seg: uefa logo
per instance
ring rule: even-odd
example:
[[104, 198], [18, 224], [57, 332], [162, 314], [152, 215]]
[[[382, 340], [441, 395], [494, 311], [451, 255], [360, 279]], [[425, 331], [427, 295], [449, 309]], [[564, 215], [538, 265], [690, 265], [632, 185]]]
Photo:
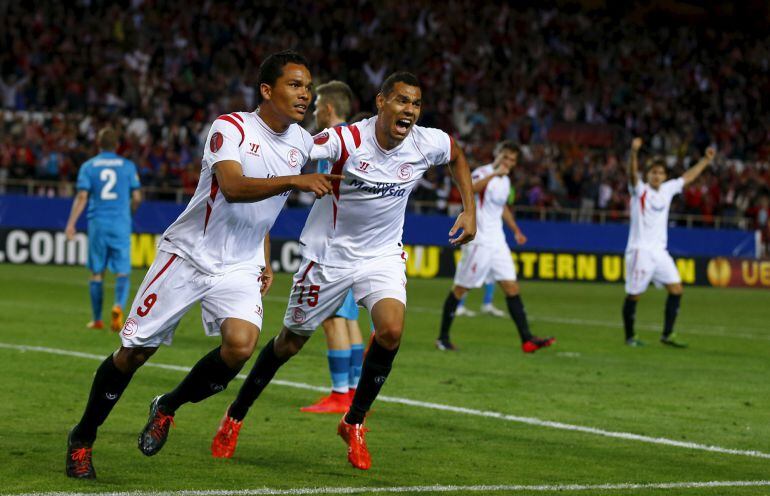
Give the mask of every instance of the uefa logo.
[[409, 164], [404, 164], [399, 167], [398, 172], [398, 177], [403, 180], [408, 180], [412, 177], [413, 171], [413, 167]]
[[210, 149], [212, 153], [216, 153], [223, 145], [223, 136], [220, 132], [216, 132], [211, 136], [210, 143]]

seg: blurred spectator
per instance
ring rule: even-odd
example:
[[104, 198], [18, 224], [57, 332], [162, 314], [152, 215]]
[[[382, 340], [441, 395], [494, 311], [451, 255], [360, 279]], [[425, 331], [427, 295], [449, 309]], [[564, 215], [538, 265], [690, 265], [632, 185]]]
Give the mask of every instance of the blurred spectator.
[[[307, 55], [315, 80], [345, 79], [355, 91], [363, 110], [374, 110], [373, 101], [381, 79], [394, 69], [414, 70], [423, 80], [425, 101], [422, 124], [447, 129], [461, 142], [473, 164], [490, 162], [492, 145], [505, 137], [521, 142], [523, 153], [520, 170], [516, 172], [517, 205], [541, 209], [564, 207], [579, 209], [579, 220], [589, 221], [599, 215], [620, 220], [627, 206], [624, 140], [638, 134], [646, 139], [649, 153], [662, 154], [677, 175], [709, 144], [717, 144], [723, 161], [684, 193], [673, 213], [687, 212], [709, 220], [721, 216], [749, 220], [770, 188], [770, 66], [770, 30], [763, 26], [712, 29], [696, 21], [668, 20], [644, 3], [613, 3], [611, 8], [583, 13], [572, 7], [562, 9], [455, 0], [438, 4], [419, 0], [386, 10], [367, 0], [359, 0], [353, 9], [328, 0], [291, 2], [237, 0], [225, 4], [160, 2], [1, 2], [0, 14], [0, 97], [5, 113], [0, 124], [0, 179], [42, 178], [64, 184], [73, 179], [81, 162], [93, 153], [94, 130], [109, 122], [125, 137], [119, 152], [136, 162], [145, 185], [190, 191], [209, 124], [220, 113], [253, 109], [257, 63], [268, 53], [291, 46]], [[456, 191], [450, 187], [444, 168], [437, 168], [418, 188], [416, 196], [437, 199], [436, 210], [456, 209]]]

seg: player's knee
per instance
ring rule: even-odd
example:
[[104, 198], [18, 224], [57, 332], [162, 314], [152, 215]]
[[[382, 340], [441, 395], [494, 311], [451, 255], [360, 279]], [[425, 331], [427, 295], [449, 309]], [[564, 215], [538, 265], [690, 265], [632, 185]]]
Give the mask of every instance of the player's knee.
[[452, 293], [454, 294], [455, 298], [459, 300], [459, 299], [463, 298], [468, 291], [468, 289], [461, 286], [454, 285], [452, 289]]
[[276, 355], [283, 358], [294, 356], [301, 350], [308, 338], [294, 333], [284, 327], [279, 335], [275, 340], [274, 345]]
[[389, 323], [384, 323], [386, 324], [376, 329], [376, 339], [380, 345], [387, 349], [392, 350], [400, 345], [401, 338], [403, 329], [402, 326]]
[[669, 285], [668, 290], [669, 293], [673, 295], [682, 295], [683, 293], [683, 287], [681, 284], [677, 283], [678, 284], [673, 284]]
[[90, 280], [96, 282], [101, 282], [103, 279], [103, 275], [99, 273], [92, 273], [91, 278]]
[[510, 297], [518, 295], [520, 291], [520, 287], [517, 281], [505, 281], [500, 283], [506, 297]]
[[130, 348], [122, 347], [114, 355], [114, 363], [118, 369], [125, 373], [132, 373], [144, 364], [155, 352], [157, 348], [142, 347]]
[[627, 299], [633, 301], [639, 301], [641, 295], [637, 294], [638, 295], [627, 294]]
[[240, 344], [229, 345], [223, 344], [221, 350], [223, 359], [230, 367], [241, 366], [247, 362], [252, 356], [255, 346], [253, 343], [238, 343]]

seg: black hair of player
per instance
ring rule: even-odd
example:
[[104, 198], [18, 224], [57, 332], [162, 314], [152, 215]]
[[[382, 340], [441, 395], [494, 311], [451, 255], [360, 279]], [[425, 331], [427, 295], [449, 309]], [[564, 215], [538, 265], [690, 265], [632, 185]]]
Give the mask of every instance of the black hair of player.
[[645, 173], [646, 174], [653, 170], [653, 169], [658, 167], [661, 168], [668, 178], [669, 172], [665, 160], [662, 156], [655, 156], [650, 159], [647, 163]]
[[497, 143], [494, 149], [494, 155], [497, 156], [505, 150], [510, 151], [518, 155], [521, 155], [519, 146], [512, 140], [507, 139]]
[[404, 71], [399, 71], [388, 76], [383, 82], [381, 86], [380, 93], [384, 96], [388, 96], [393, 90], [396, 83], [402, 82], [410, 86], [421, 88], [420, 80], [412, 73]]
[[274, 53], [268, 56], [261, 64], [258, 70], [257, 90], [256, 95], [258, 104], [263, 103], [263, 98], [259, 89], [263, 83], [272, 87], [283, 74], [283, 69], [286, 65], [291, 63], [304, 66], [310, 68], [306, 58], [294, 50], [285, 50], [283, 51]]

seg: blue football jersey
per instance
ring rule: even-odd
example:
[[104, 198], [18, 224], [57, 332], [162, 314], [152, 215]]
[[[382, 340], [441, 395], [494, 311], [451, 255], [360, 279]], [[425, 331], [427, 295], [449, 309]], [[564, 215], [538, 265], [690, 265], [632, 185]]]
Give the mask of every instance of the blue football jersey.
[[89, 201], [87, 215], [89, 223], [94, 223], [104, 227], [109, 227], [111, 231], [131, 233], [131, 214], [130, 207], [132, 191], [140, 187], [136, 166], [133, 162], [112, 152], [102, 152], [85, 162], [79, 170], [76, 189], [89, 192]]

